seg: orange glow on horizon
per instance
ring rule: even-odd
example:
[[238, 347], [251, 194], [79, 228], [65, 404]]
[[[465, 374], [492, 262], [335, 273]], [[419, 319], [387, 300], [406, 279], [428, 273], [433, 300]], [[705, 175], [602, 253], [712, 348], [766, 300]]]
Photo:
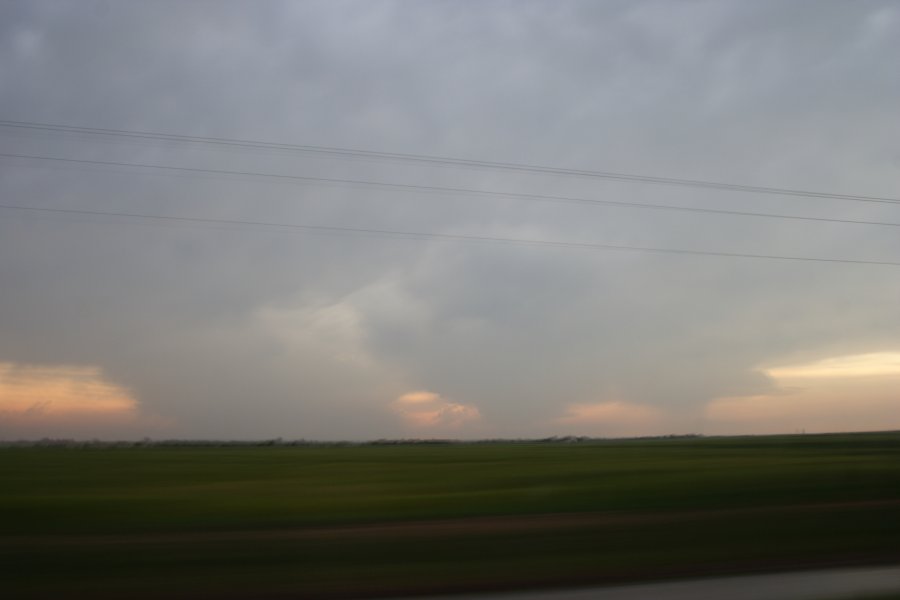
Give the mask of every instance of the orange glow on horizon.
[[442, 398], [439, 394], [426, 391], [415, 391], [399, 396], [391, 405], [392, 410], [401, 417], [408, 427], [419, 430], [424, 429], [429, 430], [438, 429], [457, 430], [466, 425], [481, 422], [481, 414], [478, 408], [473, 405], [462, 404], [448, 401]]
[[900, 352], [879, 352], [835, 357], [803, 364], [766, 369], [765, 373], [776, 380], [779, 390], [770, 394], [716, 398], [706, 405], [704, 419], [718, 431], [724, 433], [770, 433], [803, 430], [812, 432], [881, 430], [900, 428], [900, 395], [896, 394], [900, 386]]
[[124, 414], [136, 411], [137, 403], [124, 388], [105, 381], [99, 369], [94, 367], [77, 367], [71, 366], [51, 367], [23, 366], [0, 362], [0, 412], [54, 416], [87, 414]]
[[65, 437], [98, 437], [127, 438], [171, 429], [176, 424], [170, 419], [142, 414], [138, 401], [129, 390], [106, 379], [100, 368], [91, 366], [42, 366], [10, 363], [0, 363], [0, 435], [6, 438]]
[[766, 374], [776, 379], [808, 379], [829, 378], [868, 377], [900, 375], [900, 352], [879, 352], [835, 357], [798, 365], [765, 369]]
[[555, 420], [555, 424], [571, 427], [588, 428], [592, 429], [601, 428], [605, 434], [624, 435], [651, 435], [660, 433], [664, 431], [664, 414], [659, 408], [616, 400], [596, 403], [578, 403], [568, 405], [564, 415]]

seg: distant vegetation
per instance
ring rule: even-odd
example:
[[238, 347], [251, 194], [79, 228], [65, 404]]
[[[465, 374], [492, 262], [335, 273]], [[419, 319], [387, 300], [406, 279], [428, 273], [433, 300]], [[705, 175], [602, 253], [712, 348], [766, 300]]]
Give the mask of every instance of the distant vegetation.
[[[274, 446], [303, 447], [316, 446], [321, 447], [338, 446], [429, 445], [470, 444], [542, 444], [608, 442], [608, 438], [581, 436], [553, 436], [544, 438], [504, 438], [468, 440], [433, 438], [414, 438], [380, 439], [360, 441], [334, 440], [286, 440], [279, 438], [256, 440], [175, 439], [154, 440], [149, 438], [138, 440], [82, 440], [63, 438], [44, 438], [32, 440], [0, 441], [0, 447], [72, 447], [121, 448], [163, 446], [176, 447], [261, 447]], [[697, 434], [679, 435], [651, 436], [636, 438], [613, 438], [620, 441], [625, 439], [642, 440], [667, 439], [690, 439], [703, 437]]]
[[845, 564], [869, 564], [900, 559], [900, 433], [889, 433], [608, 440], [585, 438], [468, 442], [445, 440], [381, 440], [365, 443], [268, 440], [260, 442], [183, 441], [77, 442], [58, 440], [7, 444], [0, 451], [0, 564], [5, 565], [4, 586], [14, 597], [173, 598], [201, 595], [220, 597], [356, 597], [633, 580]]

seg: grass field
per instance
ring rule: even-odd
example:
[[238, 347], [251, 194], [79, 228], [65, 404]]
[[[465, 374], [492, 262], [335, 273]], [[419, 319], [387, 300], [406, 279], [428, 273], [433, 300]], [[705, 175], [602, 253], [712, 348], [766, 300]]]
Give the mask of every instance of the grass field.
[[82, 597], [358, 597], [444, 591], [633, 580], [829, 565], [877, 563], [900, 558], [900, 433], [603, 441], [568, 444], [491, 444], [221, 447], [9, 447], [0, 449], [0, 560], [4, 588], [17, 598]]

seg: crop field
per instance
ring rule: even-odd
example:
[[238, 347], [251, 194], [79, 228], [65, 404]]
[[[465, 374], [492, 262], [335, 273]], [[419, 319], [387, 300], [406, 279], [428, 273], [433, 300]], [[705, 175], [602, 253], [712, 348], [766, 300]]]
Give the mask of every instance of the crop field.
[[900, 433], [589, 441], [569, 443], [199, 446], [166, 446], [0, 447], [0, 569], [4, 588], [16, 598], [185, 598], [392, 597], [412, 594], [612, 582], [898, 561], [900, 550]]

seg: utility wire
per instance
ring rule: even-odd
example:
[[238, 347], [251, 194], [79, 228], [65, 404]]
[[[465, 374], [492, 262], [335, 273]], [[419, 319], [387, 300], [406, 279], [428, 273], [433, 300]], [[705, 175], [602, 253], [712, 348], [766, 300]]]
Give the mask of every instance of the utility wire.
[[765, 218], [876, 226], [900, 227], [899, 222], [872, 221], [782, 214], [695, 207], [675, 206], [671, 205], [582, 198], [563, 196], [510, 192], [465, 188], [395, 183], [375, 181], [264, 173], [256, 172], [186, 167], [85, 159], [80, 159], [6, 153], [0, 153], [0, 157], [104, 166], [127, 167], [211, 175], [249, 176], [301, 183], [353, 185], [433, 193], [449, 193], [467, 195], [511, 198], [547, 202], [648, 209]]
[[110, 217], [118, 217], [154, 220], [161, 222], [179, 222], [259, 227], [272, 227], [296, 231], [368, 235], [405, 239], [450, 241], [474, 243], [493, 243], [592, 250], [612, 250], [667, 254], [714, 256], [737, 258], [885, 266], [900, 267], [900, 262], [777, 255], [708, 251], [580, 242], [570, 242], [442, 233], [405, 231], [319, 225], [295, 224], [242, 220], [177, 216], [153, 215], [138, 213], [38, 207], [0, 204], [0, 209], [35, 212]]
[[94, 128], [11, 120], [0, 120], [2, 127], [65, 133], [77, 133], [139, 139], [170, 141], [255, 149], [274, 149], [342, 157], [389, 160], [413, 163], [500, 170], [623, 181], [639, 183], [713, 189], [751, 193], [898, 204], [900, 199], [887, 197], [823, 192], [799, 189], [748, 185], [732, 183], [591, 170], [571, 169], [529, 164], [457, 158], [419, 154], [385, 152], [310, 145], [288, 144], [230, 138], [197, 136], [105, 128]]

